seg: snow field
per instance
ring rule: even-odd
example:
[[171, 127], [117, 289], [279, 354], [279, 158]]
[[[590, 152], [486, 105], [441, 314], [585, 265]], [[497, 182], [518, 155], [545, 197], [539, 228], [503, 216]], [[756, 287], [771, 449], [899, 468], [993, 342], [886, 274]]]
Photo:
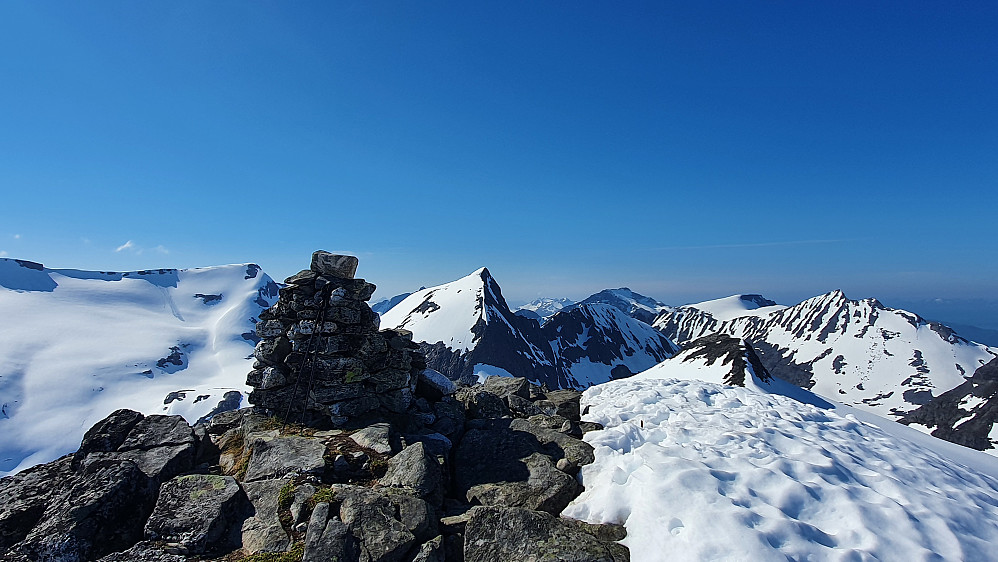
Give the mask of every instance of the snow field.
[[993, 560], [993, 542], [998, 540], [998, 481], [947, 460], [923, 446], [897, 438], [873, 426], [786, 397], [695, 380], [627, 379], [587, 389], [582, 400], [590, 410], [585, 419], [603, 424], [607, 429], [585, 434], [596, 451], [596, 462], [581, 469], [586, 490], [563, 514], [592, 522], [622, 522], [629, 532], [625, 541], [635, 562], [665, 560]]
[[[0, 419], [0, 477], [76, 450], [85, 431], [117, 408], [130, 408], [146, 414], [180, 414], [192, 423], [216, 406], [227, 390], [249, 392], [244, 380], [252, 365], [253, 344], [240, 335], [254, 329], [251, 319], [260, 311], [261, 288], [272, 282], [261, 270], [249, 275], [256, 266], [234, 265], [199, 269], [154, 271], [147, 274], [109, 274], [72, 270], [31, 270], [34, 285], [22, 284], [26, 289], [0, 288], [0, 336], [0, 401], [4, 409]], [[179, 349], [181, 365], [159, 361], [172, 354], [171, 346]], [[165, 404], [167, 394], [184, 390], [184, 397]]]

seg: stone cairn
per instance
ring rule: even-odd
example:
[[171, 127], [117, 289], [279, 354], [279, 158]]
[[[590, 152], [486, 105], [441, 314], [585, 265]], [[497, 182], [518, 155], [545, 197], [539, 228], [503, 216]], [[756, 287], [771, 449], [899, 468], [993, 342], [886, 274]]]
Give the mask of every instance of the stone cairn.
[[366, 303], [375, 291], [375, 285], [354, 277], [358, 263], [358, 258], [317, 251], [313, 254], [310, 268], [286, 279], [276, 304], [260, 314], [256, 330], [261, 339], [254, 351], [256, 360], [246, 382], [254, 388], [248, 399], [257, 411], [276, 416], [289, 423], [301, 423], [315, 427], [342, 426], [351, 419], [368, 414], [401, 414], [410, 408], [419, 374], [426, 368], [425, 359], [412, 341], [412, 334], [403, 330], [379, 330], [379, 318]]

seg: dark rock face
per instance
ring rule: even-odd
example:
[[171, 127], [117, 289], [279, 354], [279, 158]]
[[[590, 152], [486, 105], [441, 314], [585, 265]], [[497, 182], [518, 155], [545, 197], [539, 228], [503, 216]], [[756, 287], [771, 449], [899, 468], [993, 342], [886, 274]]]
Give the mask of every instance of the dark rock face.
[[366, 303], [375, 290], [374, 285], [353, 277], [357, 259], [316, 252], [311, 268], [288, 278], [277, 303], [260, 315], [257, 333], [261, 339], [255, 350], [257, 361], [246, 382], [255, 388], [248, 399], [258, 410], [287, 419], [317, 426], [339, 426], [354, 418], [372, 412], [405, 413], [411, 405], [419, 374], [426, 368], [425, 359], [416, 352], [409, 333], [402, 331], [378, 331], [377, 317]]
[[703, 357], [709, 366], [720, 359], [722, 365], [731, 364], [731, 369], [724, 379], [723, 383], [734, 386], [745, 386], [747, 365], [751, 365], [753, 371], [762, 382], [770, 381], [772, 377], [751, 346], [742, 340], [723, 334], [718, 333], [702, 337], [686, 344], [683, 348], [695, 351], [684, 357], [684, 361], [692, 361]]
[[[955, 443], [979, 450], [992, 449], [995, 445], [988, 436], [994, 423], [998, 422], [998, 357], [978, 369], [962, 384], [936, 397], [902, 417], [898, 422], [906, 424], [917, 423], [933, 428], [932, 435]], [[972, 402], [977, 403], [966, 409], [960, 405]]]
[[68, 561], [95, 559], [108, 553], [129, 548], [143, 538], [142, 526], [154, 507], [160, 482], [192, 468], [197, 440], [191, 428], [178, 416], [144, 416], [134, 411], [118, 410], [97, 424], [87, 432], [78, 452], [47, 465], [41, 465], [0, 482], [0, 551], [36, 559]]
[[59, 494], [53, 498], [38, 522], [22, 540], [10, 549], [13, 554], [26, 556], [30, 560], [82, 561], [96, 558], [105, 554], [130, 547], [142, 538], [142, 524], [150, 512], [156, 495], [156, 483], [131, 462], [106, 460], [92, 464], [83, 472], [63, 483]]
[[[547, 513], [515, 508], [497, 507], [475, 507], [470, 512], [464, 543], [464, 562], [485, 562], [523, 560], [557, 560], [561, 562], [629, 562], [629, 553], [626, 548], [612, 541], [624, 538], [623, 528], [618, 526], [599, 526], [582, 524], [559, 518]], [[601, 535], [614, 537], [610, 540], [597, 538]], [[596, 530], [600, 527], [610, 527], [604, 530]]]

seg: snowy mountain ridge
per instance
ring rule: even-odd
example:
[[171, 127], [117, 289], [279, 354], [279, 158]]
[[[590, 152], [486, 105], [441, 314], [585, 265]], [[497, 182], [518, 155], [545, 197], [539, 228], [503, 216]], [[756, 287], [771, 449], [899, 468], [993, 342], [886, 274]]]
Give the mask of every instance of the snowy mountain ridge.
[[603, 304], [613, 306], [632, 317], [651, 325], [655, 318], [664, 312], [671, 311], [673, 308], [650, 297], [637, 293], [626, 287], [615, 289], [606, 289], [592, 295], [571, 306], [575, 307], [586, 304]]
[[680, 343], [710, 334], [721, 333], [750, 341], [768, 370], [778, 377], [814, 391], [818, 394], [895, 420], [961, 384], [983, 365], [992, 360], [998, 352], [986, 346], [968, 341], [943, 325], [927, 321], [912, 312], [888, 308], [875, 299], [851, 300], [841, 291], [832, 291], [789, 307], [777, 309], [758, 315], [753, 311], [746, 315], [725, 319], [717, 319], [708, 311], [689, 306], [661, 314], [655, 321], [655, 327]]
[[542, 327], [537, 320], [512, 313], [501, 295], [501, 290], [486, 268], [482, 268], [464, 278], [412, 294], [381, 317], [382, 327], [413, 331], [413, 341], [421, 342], [430, 367], [453, 378], [466, 377], [470, 380], [476, 379], [475, 374], [506, 374], [525, 377], [534, 382], [553, 388], [581, 388], [641, 371], [674, 354], [679, 349], [662, 334], [612, 305], [594, 302], [565, 307], [546, 321]]

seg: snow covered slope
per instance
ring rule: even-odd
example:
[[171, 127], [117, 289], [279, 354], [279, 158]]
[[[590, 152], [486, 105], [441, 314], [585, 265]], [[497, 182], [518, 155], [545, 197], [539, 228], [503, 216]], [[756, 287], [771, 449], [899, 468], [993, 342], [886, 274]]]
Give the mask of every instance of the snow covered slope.
[[[383, 314], [401, 302], [413, 293], [403, 293], [390, 298], [382, 299], [371, 305], [372, 310], [379, 315]], [[425, 289], [425, 287], [421, 287], [419, 290]]]
[[[540, 298], [516, 308], [514, 312], [519, 314], [523, 311], [533, 312], [539, 319], [545, 319], [549, 318], [563, 309], [570, 306], [575, 302], [565, 298]], [[526, 316], [529, 318], [533, 316]]]
[[47, 462], [78, 447], [84, 431], [114, 410], [127, 407], [147, 413], [181, 414], [192, 423], [215, 409], [238, 407], [246, 390], [245, 377], [251, 367], [257, 314], [276, 300], [278, 287], [256, 264], [233, 265], [186, 270], [164, 269], [124, 273], [50, 269], [24, 260], [0, 259], [0, 476], [42, 462]]
[[711, 333], [723, 333], [750, 341], [769, 372], [778, 377], [812, 390], [818, 394], [895, 420], [961, 384], [979, 368], [995, 356], [995, 351], [960, 337], [947, 327], [927, 321], [910, 312], [887, 308], [874, 299], [850, 300], [839, 290], [761, 316], [752, 315], [719, 320], [706, 311], [688, 307], [660, 315], [654, 326], [680, 342]]
[[604, 304], [583, 304], [555, 314], [542, 328], [555, 356], [556, 364], [567, 376], [571, 385], [576, 388], [584, 388], [616, 378], [623, 378], [642, 371], [675, 354], [680, 349], [661, 333], [648, 325], [629, 316], [616, 307]]
[[[624, 523], [628, 531], [625, 541], [634, 562], [703, 560], [992, 560], [998, 535], [998, 481], [993, 457], [965, 449], [961, 465], [939, 452], [934, 445], [961, 449], [890, 422], [899, 431], [894, 432], [861, 422], [856, 418], [751, 387], [741, 388], [694, 380], [659, 379], [647, 374], [591, 387], [583, 395], [584, 419], [603, 424], [606, 429], [587, 433], [584, 439], [595, 447], [595, 462], [581, 469], [584, 492], [563, 514], [592, 522]], [[665, 363], [684, 364], [679, 356]], [[907, 431], [915, 440], [897, 437]]]
[[671, 311], [672, 307], [646, 296], [633, 292], [627, 287], [615, 289], [606, 289], [589, 297], [572, 306], [579, 306], [585, 304], [603, 304], [613, 306], [632, 317], [648, 324], [652, 323], [657, 316], [666, 311]]
[[765, 316], [772, 312], [788, 308], [757, 294], [740, 294], [683, 306], [682, 308], [691, 308], [706, 312], [719, 321], [725, 321], [744, 316]]
[[540, 326], [536, 321], [513, 315], [504, 299], [499, 286], [486, 268], [481, 268], [464, 278], [414, 293], [382, 315], [380, 327], [410, 330], [426, 355], [429, 367], [455, 378], [475, 378], [476, 373], [523, 376], [534, 382], [547, 384], [552, 388], [563, 388], [568, 382], [555, 368], [549, 346], [540, 333]]

